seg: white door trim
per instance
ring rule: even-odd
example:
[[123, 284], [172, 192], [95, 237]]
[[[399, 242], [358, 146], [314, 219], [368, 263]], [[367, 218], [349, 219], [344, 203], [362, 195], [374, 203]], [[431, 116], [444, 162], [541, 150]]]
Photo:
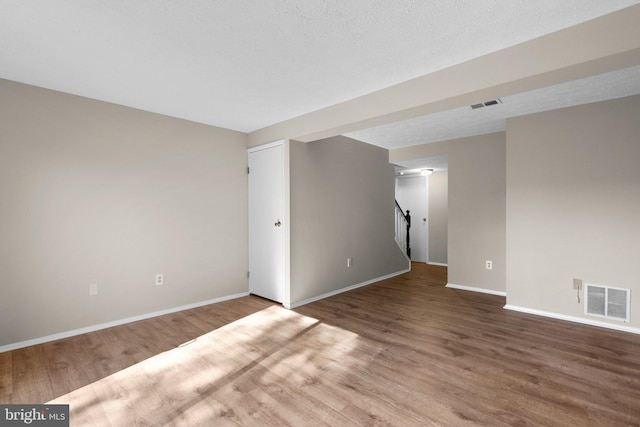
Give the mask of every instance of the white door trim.
[[247, 149], [247, 153], [252, 153], [258, 151], [275, 147], [276, 146], [284, 145], [288, 145], [288, 140], [279, 140], [277, 141], [273, 141], [273, 142], [257, 146]]

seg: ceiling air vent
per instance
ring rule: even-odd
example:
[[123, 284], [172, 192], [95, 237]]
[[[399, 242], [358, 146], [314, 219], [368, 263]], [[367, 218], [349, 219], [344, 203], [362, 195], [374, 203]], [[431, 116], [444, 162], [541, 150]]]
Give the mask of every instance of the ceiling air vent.
[[630, 290], [605, 286], [585, 284], [585, 314], [595, 316], [628, 322], [629, 320], [630, 296]]
[[473, 109], [477, 109], [489, 106], [500, 104], [502, 103], [501, 99], [497, 98], [496, 99], [487, 101], [482, 103], [472, 104], [471, 107]]

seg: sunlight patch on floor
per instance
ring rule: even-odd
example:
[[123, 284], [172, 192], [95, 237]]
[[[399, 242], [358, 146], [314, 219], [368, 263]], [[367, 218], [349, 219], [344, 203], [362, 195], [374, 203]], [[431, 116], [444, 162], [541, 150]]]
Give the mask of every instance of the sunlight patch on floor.
[[[322, 323], [315, 319], [278, 306], [272, 306], [203, 335], [176, 348], [160, 354], [58, 398], [49, 403], [70, 403], [72, 425], [85, 422], [95, 425], [124, 425], [166, 422], [201, 424], [204, 420], [229, 418], [250, 423], [258, 420], [277, 422], [277, 402], [270, 394], [285, 395], [297, 387], [311, 389], [328, 376], [331, 381], [342, 372], [346, 374], [352, 365], [367, 362], [356, 358], [345, 357], [359, 345], [358, 336], [351, 332]], [[337, 396], [326, 398], [328, 404], [338, 412], [345, 406], [346, 402]]]

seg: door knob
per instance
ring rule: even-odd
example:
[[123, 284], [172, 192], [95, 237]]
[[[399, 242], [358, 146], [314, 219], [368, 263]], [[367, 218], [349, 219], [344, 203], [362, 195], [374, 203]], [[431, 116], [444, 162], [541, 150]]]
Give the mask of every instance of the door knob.
[[277, 227], [280, 227], [281, 225], [281, 223], [279, 219], [276, 223], [273, 224]]

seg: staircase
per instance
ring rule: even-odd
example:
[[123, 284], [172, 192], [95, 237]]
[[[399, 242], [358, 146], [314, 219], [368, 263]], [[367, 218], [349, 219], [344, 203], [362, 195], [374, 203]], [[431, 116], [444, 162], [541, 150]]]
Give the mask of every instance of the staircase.
[[408, 209], [405, 214], [396, 199], [395, 204], [395, 239], [400, 248], [404, 251], [409, 259], [411, 259], [410, 234], [411, 220], [410, 212]]

